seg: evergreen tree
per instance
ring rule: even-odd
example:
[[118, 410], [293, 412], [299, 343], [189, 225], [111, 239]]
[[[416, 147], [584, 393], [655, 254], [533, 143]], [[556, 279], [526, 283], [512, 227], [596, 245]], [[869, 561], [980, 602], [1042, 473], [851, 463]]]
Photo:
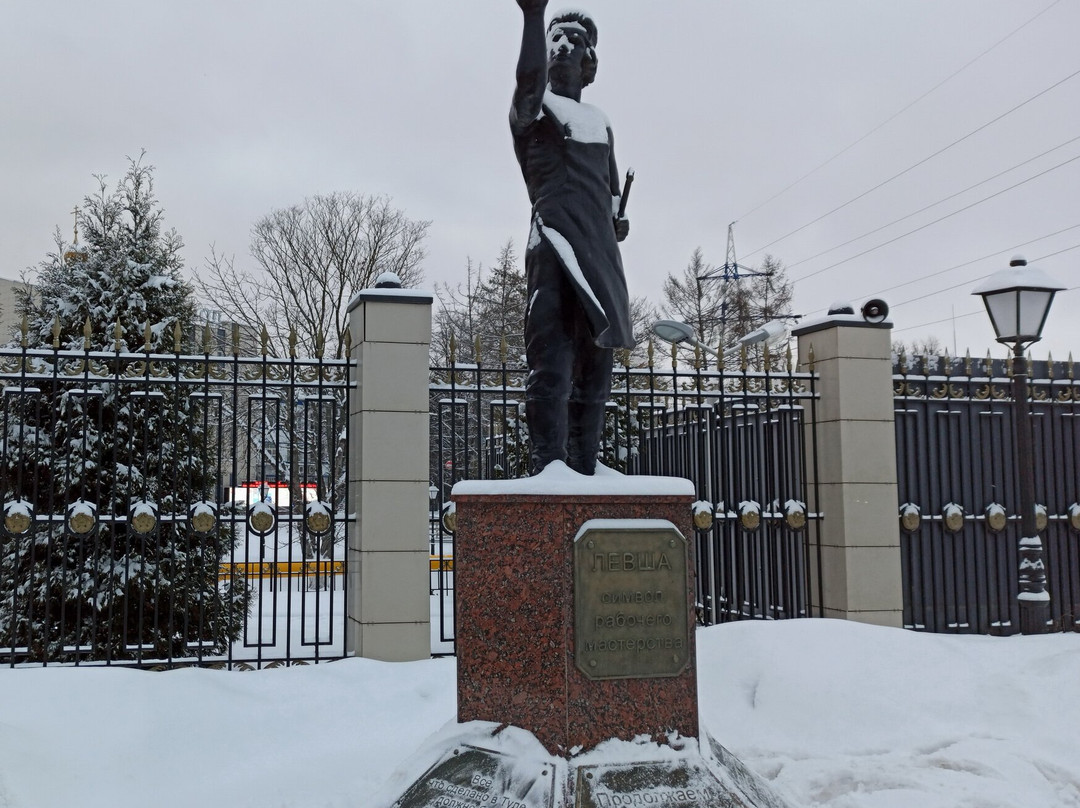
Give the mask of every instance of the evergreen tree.
[[215, 519], [201, 532], [187, 527], [191, 509], [216, 498], [217, 471], [209, 444], [207, 412], [189, 390], [163, 380], [176, 372], [175, 364], [156, 358], [148, 384], [124, 380], [143, 363], [130, 352], [180, 353], [179, 335], [190, 332], [195, 310], [191, 287], [182, 278], [181, 240], [174, 230], [166, 231], [153, 188], [153, 167], [130, 159], [127, 173], [111, 192], [100, 176], [98, 192], [87, 197], [78, 218], [86, 243], [66, 249], [57, 235], [57, 248], [39, 266], [32, 294], [21, 294], [18, 308], [26, 316], [28, 348], [61, 349], [35, 353], [30, 361], [40, 394], [12, 397], [7, 413], [0, 472], [6, 511], [32, 509], [38, 517], [35, 530], [0, 538], [0, 644], [26, 648], [35, 659], [68, 660], [76, 646], [83, 658], [106, 659], [183, 657], [196, 653], [224, 653], [243, 625], [249, 596], [243, 581], [218, 582], [219, 562], [233, 544], [232, 528]]
[[701, 247], [694, 250], [686, 267], [679, 276], [669, 273], [662, 286], [668, 315], [690, 325], [700, 342], [714, 347], [725, 343], [726, 307], [729, 283], [715, 278], [700, 280], [704, 275], [714, 273], [716, 268], [705, 263]]
[[525, 353], [524, 336], [526, 305], [526, 283], [524, 271], [518, 267], [512, 240], [504, 244], [495, 263], [480, 280], [476, 292], [479, 316], [477, 332], [482, 342], [482, 355], [485, 362], [501, 362], [505, 344], [505, 352], [508, 362], [518, 364]]
[[[441, 305], [435, 315], [432, 348], [434, 362], [444, 362], [448, 356], [450, 336], [454, 337], [458, 360], [492, 367], [501, 364], [505, 344], [506, 362], [511, 365], [522, 364], [524, 354], [524, 325], [526, 306], [526, 284], [524, 270], [520, 268], [512, 240], [508, 240], [502, 247], [494, 265], [489, 267], [467, 260], [465, 282], [455, 287], [445, 285], [436, 291]], [[476, 350], [478, 339], [480, 347], [479, 355]]]

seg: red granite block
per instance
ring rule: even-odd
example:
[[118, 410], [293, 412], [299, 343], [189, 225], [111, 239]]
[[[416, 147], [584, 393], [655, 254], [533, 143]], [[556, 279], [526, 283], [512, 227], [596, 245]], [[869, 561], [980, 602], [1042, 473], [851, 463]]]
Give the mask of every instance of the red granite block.
[[[565, 754], [576, 747], [587, 749], [611, 738], [629, 740], [643, 733], [659, 739], [672, 730], [689, 737], [699, 736], [694, 636], [693, 563], [694, 541], [689, 496], [585, 496], [513, 494], [455, 494], [457, 526], [455, 539], [456, 632], [458, 664], [458, 719], [507, 723], [532, 732], [552, 753]], [[679, 676], [592, 680], [575, 667], [573, 541], [582, 525], [591, 519], [661, 519], [673, 523], [687, 540], [686, 608], [689, 615], [689, 662]]]

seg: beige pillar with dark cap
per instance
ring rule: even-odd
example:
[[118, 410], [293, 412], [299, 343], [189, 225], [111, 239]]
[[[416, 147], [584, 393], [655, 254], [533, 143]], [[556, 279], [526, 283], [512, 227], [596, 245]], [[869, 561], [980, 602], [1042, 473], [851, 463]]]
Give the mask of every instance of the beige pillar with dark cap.
[[428, 460], [429, 438], [428, 389], [432, 294], [383, 284], [359, 293], [350, 304], [350, 325], [354, 346], [356, 387], [350, 409], [350, 510], [357, 515], [348, 539], [347, 653], [387, 661], [407, 661], [430, 657], [430, 610], [428, 524]]
[[898, 500], [891, 351], [891, 322], [870, 323], [855, 314], [839, 314], [792, 329], [798, 340], [799, 371], [812, 370], [819, 374], [815, 433], [818, 456], [817, 479], [810, 482], [811, 496], [816, 489], [819, 500], [810, 507], [822, 514], [820, 545], [810, 547], [813, 614], [887, 626], [902, 627], [903, 596], [898, 516]]

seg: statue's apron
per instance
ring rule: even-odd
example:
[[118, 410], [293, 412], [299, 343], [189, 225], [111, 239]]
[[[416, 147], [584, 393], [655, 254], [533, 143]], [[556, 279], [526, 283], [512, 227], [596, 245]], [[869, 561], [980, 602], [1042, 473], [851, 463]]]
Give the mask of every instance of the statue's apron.
[[614, 228], [608, 119], [597, 108], [546, 92], [541, 116], [514, 135], [515, 150], [534, 206], [529, 248], [535, 247], [541, 238], [552, 247], [584, 310], [596, 345], [606, 348], [632, 348], [634, 344], [626, 284]]

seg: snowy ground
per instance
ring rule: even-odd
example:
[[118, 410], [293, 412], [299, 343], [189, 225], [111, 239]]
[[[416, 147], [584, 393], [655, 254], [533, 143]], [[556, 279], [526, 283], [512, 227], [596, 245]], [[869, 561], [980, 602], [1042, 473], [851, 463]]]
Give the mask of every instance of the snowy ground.
[[[930, 635], [823, 620], [728, 624], [698, 632], [702, 721], [709, 731], [798, 805], [837, 808], [1073, 808], [1080, 806], [1080, 635], [999, 638]], [[352, 659], [324, 665], [246, 672], [186, 669], [162, 673], [116, 669], [0, 669], [0, 805], [4, 808], [231, 806], [338, 808], [361, 806], [424, 741], [454, 718], [454, 659], [392, 664]]]

